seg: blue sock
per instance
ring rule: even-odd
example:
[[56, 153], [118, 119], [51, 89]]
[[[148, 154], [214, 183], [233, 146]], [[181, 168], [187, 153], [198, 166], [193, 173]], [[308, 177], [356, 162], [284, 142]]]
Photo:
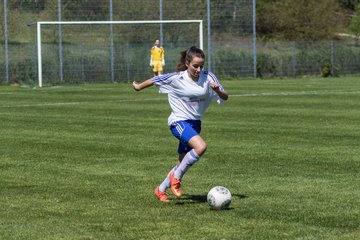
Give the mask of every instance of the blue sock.
[[174, 173], [174, 178], [181, 179], [182, 179], [183, 176], [192, 165], [197, 162], [200, 158], [197, 154], [193, 148], [192, 150], [187, 153]]

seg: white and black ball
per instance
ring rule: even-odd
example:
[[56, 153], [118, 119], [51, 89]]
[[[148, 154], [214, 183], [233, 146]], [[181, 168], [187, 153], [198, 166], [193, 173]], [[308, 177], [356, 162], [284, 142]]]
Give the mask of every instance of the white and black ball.
[[215, 209], [219, 209], [219, 210], [228, 208], [232, 200], [232, 196], [230, 190], [223, 186], [217, 186], [215, 187], [214, 187], [208, 192], [207, 197], [207, 201], [210, 207], [214, 208]]

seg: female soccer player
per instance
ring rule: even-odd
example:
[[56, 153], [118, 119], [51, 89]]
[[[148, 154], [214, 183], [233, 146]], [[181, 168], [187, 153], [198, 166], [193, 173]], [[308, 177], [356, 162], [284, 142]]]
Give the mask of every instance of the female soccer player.
[[168, 124], [173, 135], [179, 140], [178, 153], [178, 162], [168, 174], [164, 181], [155, 189], [155, 194], [161, 202], [169, 202], [168, 195], [165, 191], [170, 187], [173, 194], [178, 198], [182, 197], [181, 184], [181, 180], [189, 168], [191, 166], [199, 160], [206, 150], [207, 146], [205, 142], [199, 134], [201, 129], [201, 122], [204, 111], [208, 108], [212, 99], [216, 99], [219, 104], [228, 99], [228, 95], [214, 74], [208, 71], [203, 70], [205, 61], [205, 55], [202, 50], [192, 45], [188, 50], [181, 52], [181, 56], [180, 61], [176, 68], [176, 72], [166, 74], [162, 76], [158, 76], [148, 79], [141, 83], [133, 82], [132, 85], [135, 91], [139, 91], [150, 86], [155, 85], [159, 88], [159, 92], [168, 94], [168, 100], [172, 111], [168, 119]]
[[157, 39], [156, 39], [153, 46], [150, 51], [150, 66], [153, 68], [154, 76], [157, 76], [162, 75], [163, 71], [163, 67], [165, 64], [165, 52], [164, 48], [160, 46], [160, 41]]

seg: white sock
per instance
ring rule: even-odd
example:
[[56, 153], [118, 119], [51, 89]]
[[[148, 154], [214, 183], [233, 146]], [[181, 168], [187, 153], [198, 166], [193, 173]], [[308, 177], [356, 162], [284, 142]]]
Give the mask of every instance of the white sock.
[[200, 158], [197, 154], [193, 148], [192, 150], [187, 153], [174, 173], [174, 178], [181, 179], [182, 179], [183, 176], [192, 165], [197, 162]]
[[164, 180], [159, 186], [159, 190], [160, 192], [164, 192], [168, 189], [166, 188], [169, 188], [171, 183], [170, 182], [169, 176], [171, 172], [175, 171], [176, 170], [178, 166], [176, 164], [175, 167], [169, 172], [167, 176]]

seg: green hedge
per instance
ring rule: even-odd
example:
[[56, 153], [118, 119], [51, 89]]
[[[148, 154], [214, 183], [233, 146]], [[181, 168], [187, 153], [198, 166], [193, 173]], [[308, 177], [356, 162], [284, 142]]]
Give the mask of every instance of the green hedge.
[[[256, 68], [258, 77], [289, 77], [311, 75], [327, 77], [332, 75], [355, 74], [360, 74], [360, 44], [355, 41], [339, 42], [295, 43], [283, 42], [259, 44], [257, 52], [257, 63]], [[63, 77], [64, 83], [94, 82], [111, 81], [111, 59], [109, 46], [99, 46], [92, 48], [67, 43], [63, 45]], [[211, 57], [211, 70], [220, 78], [225, 79], [249, 77], [253, 76], [253, 59], [251, 47], [236, 47], [236, 45], [221, 45], [214, 45]], [[144, 80], [152, 76], [152, 71], [149, 65], [149, 51], [148, 46], [137, 44], [116, 43], [114, 57], [115, 81]], [[9, 61], [9, 75], [11, 83], [37, 84], [37, 58], [34, 46], [27, 44], [18, 44], [10, 46]], [[59, 64], [59, 55], [58, 44], [43, 44], [42, 55], [43, 80], [45, 84], [56, 84], [60, 83]], [[189, 45], [185, 44], [181, 46], [169, 45], [166, 49], [166, 61], [165, 72], [173, 72], [179, 58], [179, 52], [186, 49]], [[0, 73], [5, 74], [5, 60], [1, 57], [0, 64]]]

